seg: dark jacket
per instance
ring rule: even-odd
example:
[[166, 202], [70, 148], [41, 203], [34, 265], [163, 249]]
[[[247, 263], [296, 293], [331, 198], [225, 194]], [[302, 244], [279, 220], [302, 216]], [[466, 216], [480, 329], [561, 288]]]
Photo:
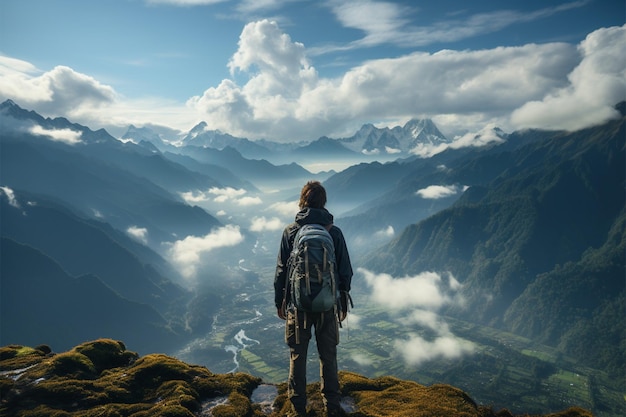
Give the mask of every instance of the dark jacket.
[[[333, 216], [325, 209], [305, 208], [296, 214], [294, 222], [290, 224], [284, 229], [281, 241], [278, 257], [274, 282], [275, 296], [275, 304], [278, 309], [282, 306], [283, 299], [286, 281], [288, 276], [287, 263], [293, 247], [293, 241], [298, 230], [302, 225], [309, 224], [320, 224], [324, 226], [333, 224]], [[346, 243], [342, 232], [339, 227], [332, 225], [329, 231], [334, 243], [336, 260], [338, 271], [338, 277], [337, 284], [340, 291], [350, 291], [353, 272]]]

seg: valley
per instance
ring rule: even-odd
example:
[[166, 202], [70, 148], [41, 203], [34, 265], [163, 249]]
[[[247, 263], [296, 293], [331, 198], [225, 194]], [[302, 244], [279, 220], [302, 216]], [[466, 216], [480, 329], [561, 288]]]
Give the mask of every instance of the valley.
[[[544, 413], [561, 410], [570, 406], [578, 406], [592, 410], [597, 417], [618, 417], [626, 412], [622, 393], [615, 387], [614, 380], [604, 372], [577, 364], [575, 359], [565, 356], [553, 348], [513, 334], [449, 317], [441, 317], [454, 335], [471, 343], [475, 347], [471, 353], [455, 359], [433, 359], [417, 365], [407, 365], [394, 348], [393, 341], [405, 337], [407, 332], [429, 333], [426, 329], [407, 324], [393, 317], [362, 294], [355, 297], [355, 307], [341, 331], [341, 342], [338, 348], [339, 369], [358, 373], [370, 378], [390, 375], [428, 385], [444, 383], [459, 387], [472, 396], [479, 404], [493, 406], [495, 410], [506, 407], [513, 412]], [[216, 314], [212, 328], [205, 337], [172, 354], [181, 360], [202, 365], [217, 373], [243, 372], [258, 376], [268, 383], [286, 382], [288, 371], [288, 349], [284, 342], [284, 323], [276, 317], [273, 305], [272, 271], [267, 270], [249, 292], [233, 295]], [[309, 351], [308, 380], [314, 382], [319, 380], [319, 369], [315, 344], [312, 340]], [[244, 346], [235, 339], [243, 333], [252, 341]], [[233, 356], [232, 346], [237, 346], [237, 352]]]

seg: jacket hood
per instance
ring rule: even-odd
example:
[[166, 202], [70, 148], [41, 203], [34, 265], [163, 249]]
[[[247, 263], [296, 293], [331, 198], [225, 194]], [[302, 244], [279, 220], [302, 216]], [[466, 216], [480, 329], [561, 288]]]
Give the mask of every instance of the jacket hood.
[[320, 224], [325, 226], [333, 223], [333, 216], [326, 208], [320, 209], [306, 207], [300, 211], [296, 214], [295, 221], [297, 223], [300, 225], [309, 224]]

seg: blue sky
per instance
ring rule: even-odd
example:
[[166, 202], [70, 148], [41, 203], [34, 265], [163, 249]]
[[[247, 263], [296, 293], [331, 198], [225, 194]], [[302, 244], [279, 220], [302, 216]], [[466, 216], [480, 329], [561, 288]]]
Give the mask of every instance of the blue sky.
[[449, 137], [495, 124], [509, 131], [523, 127], [578, 128], [614, 117], [610, 106], [626, 98], [626, 5], [620, 0], [536, 1], [489, 1], [441, 0], [437, 1], [229, 0], [3, 0], [0, 4], [0, 100], [12, 99], [22, 106], [51, 117], [64, 116], [95, 129], [102, 127], [120, 136], [128, 125], [161, 125], [185, 132], [204, 119], [211, 127], [239, 136], [285, 141], [313, 140], [322, 135], [337, 137], [351, 134], [363, 124], [398, 125], [413, 117], [431, 117]]

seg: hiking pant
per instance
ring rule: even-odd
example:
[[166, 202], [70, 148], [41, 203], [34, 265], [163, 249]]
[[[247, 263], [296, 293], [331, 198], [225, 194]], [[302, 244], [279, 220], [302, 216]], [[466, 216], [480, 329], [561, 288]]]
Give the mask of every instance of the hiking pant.
[[286, 342], [290, 349], [290, 365], [288, 383], [288, 396], [295, 410], [302, 413], [305, 411], [307, 399], [306, 388], [307, 384], [306, 369], [308, 347], [312, 334], [312, 327], [315, 327], [315, 334], [320, 364], [321, 391], [325, 407], [330, 411], [337, 411], [340, 407], [340, 398], [337, 363], [337, 345], [339, 340], [338, 325], [335, 312], [331, 310], [323, 313], [305, 313], [298, 310], [296, 319], [296, 310], [289, 310], [286, 325]]

